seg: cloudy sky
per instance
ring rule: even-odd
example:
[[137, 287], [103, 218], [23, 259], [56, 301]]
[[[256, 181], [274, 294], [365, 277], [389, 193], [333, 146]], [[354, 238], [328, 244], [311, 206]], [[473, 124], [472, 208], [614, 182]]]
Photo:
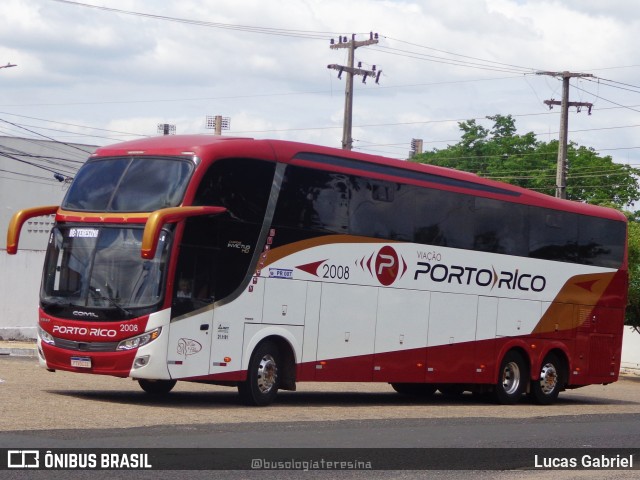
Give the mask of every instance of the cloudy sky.
[[561, 80], [535, 72], [564, 71], [591, 74], [595, 77], [571, 80], [571, 101], [594, 103], [592, 114], [572, 108], [569, 121], [570, 139], [622, 162], [640, 166], [640, 50], [637, 45], [640, 28], [640, 3], [626, 0], [277, 0], [88, 0], [81, 2], [53, 0], [2, 0], [0, 7], [0, 66], [10, 63], [18, 66], [0, 69], [0, 134], [101, 145], [156, 134], [159, 122], [173, 124], [178, 133], [212, 133], [205, 126], [206, 115], [229, 116], [231, 127], [224, 135], [287, 139], [339, 147], [341, 142], [345, 84], [327, 64], [347, 64], [346, 49], [329, 49], [330, 38], [355, 34], [357, 40], [366, 40], [371, 32], [379, 33], [379, 44], [356, 49], [356, 59], [365, 68], [383, 70], [378, 84], [356, 78], [353, 123], [354, 150], [406, 159], [412, 138], [423, 138], [425, 149], [442, 148], [459, 141], [458, 121], [475, 118], [481, 125], [490, 126], [487, 115], [514, 115], [519, 133], [534, 132], [543, 140], [558, 138], [559, 108], [550, 111], [542, 101], [561, 98]]

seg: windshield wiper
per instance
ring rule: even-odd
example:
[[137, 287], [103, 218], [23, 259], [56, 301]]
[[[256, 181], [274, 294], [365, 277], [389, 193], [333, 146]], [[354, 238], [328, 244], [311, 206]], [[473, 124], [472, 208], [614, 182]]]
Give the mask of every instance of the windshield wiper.
[[99, 298], [106, 301], [112, 306], [116, 308], [120, 313], [125, 315], [128, 316], [134, 316], [132, 312], [129, 310], [120, 305], [116, 300], [110, 297], [100, 296]]
[[110, 305], [114, 307], [122, 314], [129, 316], [134, 316], [132, 312], [119, 304], [115, 299], [110, 296], [105, 296], [101, 293], [100, 289], [98, 289], [92, 286], [89, 286], [89, 292], [92, 299], [106, 301]]

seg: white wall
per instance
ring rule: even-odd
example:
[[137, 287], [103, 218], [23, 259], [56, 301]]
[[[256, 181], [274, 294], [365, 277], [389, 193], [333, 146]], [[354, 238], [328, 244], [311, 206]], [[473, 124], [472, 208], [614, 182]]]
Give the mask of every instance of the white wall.
[[8, 255], [5, 250], [0, 250], [0, 338], [8, 340], [32, 339], [36, 337], [36, 329], [38, 317], [39, 291], [45, 251], [21, 250], [15, 255]]
[[621, 370], [624, 371], [640, 375], [640, 334], [630, 327], [625, 327], [622, 350], [622, 361]]

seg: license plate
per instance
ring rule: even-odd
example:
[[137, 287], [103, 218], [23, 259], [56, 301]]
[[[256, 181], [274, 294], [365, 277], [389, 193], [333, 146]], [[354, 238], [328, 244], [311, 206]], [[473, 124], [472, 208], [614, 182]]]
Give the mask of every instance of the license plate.
[[71, 357], [71, 366], [75, 367], [84, 368], [91, 368], [92, 366], [91, 358], [85, 357]]

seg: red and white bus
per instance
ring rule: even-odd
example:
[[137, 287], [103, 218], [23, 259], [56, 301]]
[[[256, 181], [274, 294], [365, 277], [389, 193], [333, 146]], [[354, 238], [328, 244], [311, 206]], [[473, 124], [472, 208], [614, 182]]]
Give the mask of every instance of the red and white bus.
[[387, 382], [403, 394], [493, 392], [500, 403], [516, 403], [526, 392], [539, 404], [553, 403], [561, 390], [618, 380], [627, 285], [626, 219], [619, 211], [558, 199], [457, 171], [301, 143], [192, 135], [158, 137], [99, 148], [79, 170], [61, 206], [38, 207], [16, 213], [8, 231], [7, 252], [16, 253], [21, 225], [34, 215], [55, 214], [56, 222], [49, 239], [40, 294], [38, 353], [41, 364], [49, 369], [135, 378], [150, 393], [168, 393], [178, 380], [236, 386], [246, 404], [265, 405], [273, 402], [278, 389], [295, 390], [297, 381]]

